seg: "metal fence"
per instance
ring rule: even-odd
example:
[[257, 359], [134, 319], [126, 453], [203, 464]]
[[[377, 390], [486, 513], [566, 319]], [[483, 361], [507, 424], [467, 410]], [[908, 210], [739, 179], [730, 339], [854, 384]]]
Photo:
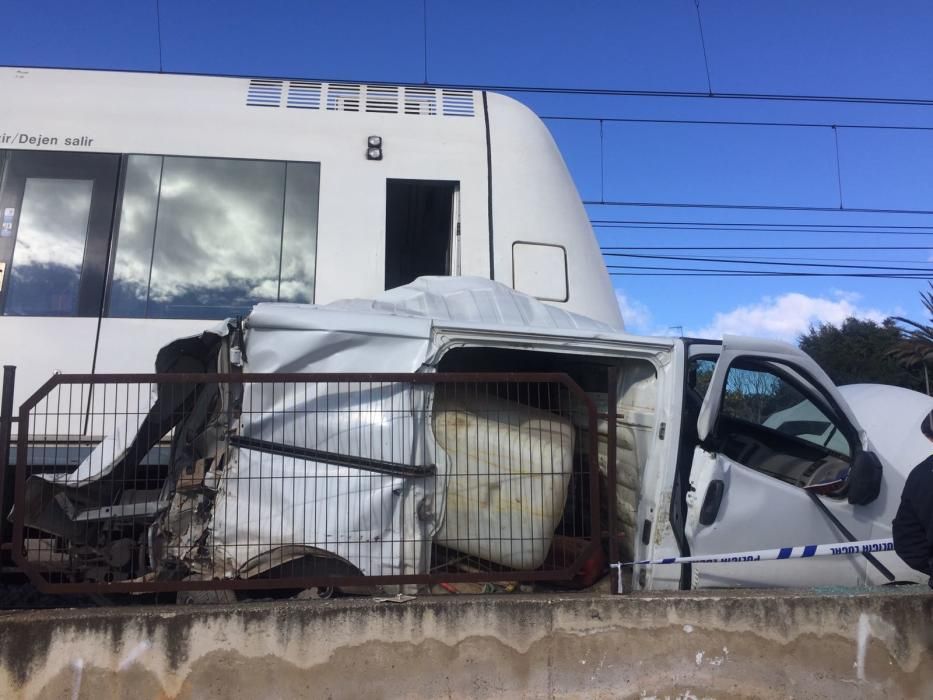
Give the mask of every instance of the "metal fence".
[[415, 584], [449, 587], [472, 582], [570, 581], [601, 548], [602, 522], [594, 404], [579, 386], [564, 374], [474, 373], [460, 374], [249, 375], [245, 374], [56, 375], [23, 405], [19, 412], [12, 538], [12, 560], [40, 590], [51, 593], [118, 593], [228, 589], [290, 589]]

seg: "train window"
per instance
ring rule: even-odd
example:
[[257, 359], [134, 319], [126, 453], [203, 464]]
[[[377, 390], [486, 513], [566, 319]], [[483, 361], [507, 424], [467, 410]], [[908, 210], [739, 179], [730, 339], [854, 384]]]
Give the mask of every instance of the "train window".
[[389, 179], [387, 183], [385, 261], [385, 288], [389, 289], [408, 284], [419, 276], [430, 275], [441, 276], [451, 274], [451, 244], [453, 236], [453, 203], [459, 182]]
[[5, 315], [34, 316], [97, 317], [100, 313], [120, 156], [111, 154], [19, 150], [2, 153], [3, 168], [0, 207], [2, 226], [0, 230], [0, 263], [5, 269], [5, 279], [0, 286], [0, 308]]
[[16, 241], [13, 254], [5, 312], [10, 315], [45, 316], [71, 316], [77, 313], [78, 294], [90, 213], [93, 181], [37, 178], [28, 178], [25, 183]]
[[246, 160], [134, 155], [127, 159], [108, 312], [110, 316], [170, 318], [221, 318], [246, 313], [257, 301], [312, 301], [317, 227], [319, 168], [317, 164]]
[[162, 158], [155, 156], [130, 156], [126, 170], [118, 236], [118, 263], [114, 267], [110, 298], [110, 316], [145, 317], [158, 196], [158, 187], [161, 176]]
[[288, 163], [286, 173], [286, 185], [282, 248], [281, 271], [279, 279], [278, 301], [313, 303], [316, 256], [317, 224], [320, 171], [317, 165], [302, 163]]

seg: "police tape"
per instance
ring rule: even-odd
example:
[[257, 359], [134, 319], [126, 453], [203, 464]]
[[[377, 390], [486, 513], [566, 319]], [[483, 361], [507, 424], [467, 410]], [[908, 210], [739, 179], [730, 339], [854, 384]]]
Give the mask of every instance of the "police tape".
[[615, 563], [609, 565], [618, 571], [618, 590], [622, 591], [622, 567], [640, 565], [704, 563], [737, 563], [761, 561], [784, 560], [807, 558], [822, 556], [831, 556], [865, 554], [894, 551], [893, 539], [889, 538], [814, 545], [808, 545], [731, 553], [682, 557], [675, 557]]

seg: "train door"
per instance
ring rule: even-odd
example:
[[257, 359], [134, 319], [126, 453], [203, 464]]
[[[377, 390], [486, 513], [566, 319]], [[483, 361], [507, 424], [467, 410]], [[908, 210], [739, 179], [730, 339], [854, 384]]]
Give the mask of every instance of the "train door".
[[459, 182], [397, 179], [389, 179], [387, 183], [386, 202], [385, 282], [385, 290], [408, 284], [420, 276], [445, 276], [458, 273], [459, 250], [456, 246]]
[[8, 151], [4, 154], [2, 182], [0, 186], [0, 315], [0, 357], [3, 363], [17, 365], [17, 405], [48, 378], [49, 368], [65, 372], [91, 372], [97, 325], [101, 312], [120, 162], [120, 156], [107, 154], [22, 151]]

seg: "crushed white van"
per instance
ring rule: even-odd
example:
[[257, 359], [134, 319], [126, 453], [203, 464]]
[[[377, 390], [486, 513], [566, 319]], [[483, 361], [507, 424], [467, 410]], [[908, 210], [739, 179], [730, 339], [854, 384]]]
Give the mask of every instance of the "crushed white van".
[[[497, 487], [502, 464], [457, 482], [458, 453], [483, 461], [483, 446], [463, 447], [467, 430], [503, 445], [533, 426], [534, 441], [522, 443], [525, 454], [559, 467], [593, 446], [604, 474], [610, 442], [616, 449], [616, 515], [627, 555], [639, 561], [888, 537], [906, 475], [931, 449], [920, 425], [933, 409], [933, 398], [904, 390], [866, 386], [838, 389], [810, 357], [786, 343], [730, 336], [718, 341], [628, 335], [606, 324], [547, 305], [493, 281], [477, 278], [426, 277], [368, 300], [339, 301], [326, 305], [258, 304], [242, 325], [227, 322], [197, 337], [179, 340], [160, 350], [157, 370], [265, 373], [373, 373], [546, 372], [567, 374], [604, 413], [609, 395], [618, 396], [616, 426], [601, 419], [596, 439], [587, 439], [588, 426], [531, 408], [521, 425], [494, 420], [497, 399], [445, 396], [428, 386], [415, 392], [389, 380], [378, 391], [331, 393], [325, 388], [299, 397], [297, 388], [263, 391], [244, 383], [241, 393], [219, 392], [185, 414], [203, 434], [224, 433], [223, 454], [190, 454], [174, 448], [166, 482], [133, 496], [131, 536], [148, 542], [149, 577], [164, 577], [168, 568], [198, 574], [197, 558], [208, 541], [226, 577], [252, 577], [297, 555], [292, 543], [304, 542], [370, 576], [429, 572], [432, 543], [514, 570], [540, 567], [569, 498], [567, 472], [553, 468], [546, 479], [527, 480], [528, 469], [507, 476], [517, 493], [506, 509], [474, 498], [477, 490]], [[37, 474], [26, 480], [25, 525], [68, 541], [71, 525], [120, 509], [120, 489], [93, 488], [127, 467], [128, 454], [148, 450], [174, 426], [176, 438], [193, 426], [158, 420], [167, 415], [164, 395], [121, 431], [114, 431], [70, 474]], [[643, 590], [748, 586], [851, 586], [921, 579], [891, 552], [880, 552], [877, 566], [860, 556], [746, 563], [634, 566], [633, 587]], [[489, 548], [490, 533], [527, 526], [545, 534], [533, 546]], [[381, 463], [403, 466], [376, 479], [353, 460], [372, 459], [376, 449]], [[517, 505], [528, 494], [545, 494], [549, 507], [529, 515]], [[239, 487], [261, 473], [275, 486], [248, 495]], [[392, 440], [371, 438], [374, 424], [385, 425]], [[281, 527], [274, 533], [261, 532], [271, 516]], [[330, 476], [298, 488], [297, 478]], [[617, 369], [618, 386], [608, 387], [609, 368]], [[329, 420], [350, 406], [344, 423]], [[70, 542], [72, 556], [88, 543]], [[301, 410], [274, 411], [286, 404]]]

